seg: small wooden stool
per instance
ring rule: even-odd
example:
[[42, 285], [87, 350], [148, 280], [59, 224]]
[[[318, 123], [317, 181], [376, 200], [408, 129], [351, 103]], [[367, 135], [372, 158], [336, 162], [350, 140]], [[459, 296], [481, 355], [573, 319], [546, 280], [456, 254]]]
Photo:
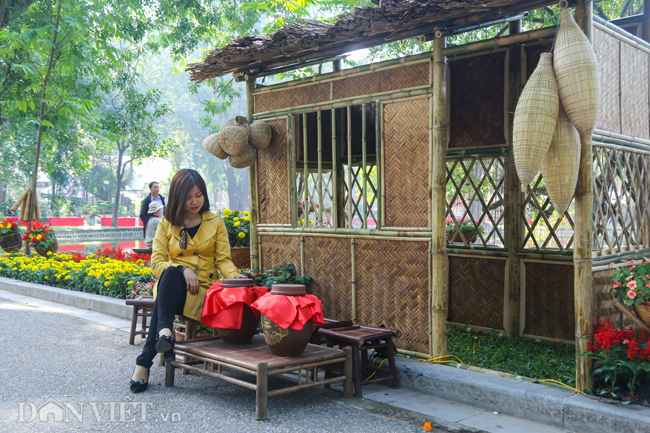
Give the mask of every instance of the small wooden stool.
[[[329, 329], [322, 327], [318, 331], [321, 336], [326, 338], [328, 348], [337, 345], [341, 348], [351, 345], [352, 353], [354, 392], [356, 397], [362, 397], [362, 385], [390, 380], [392, 388], [396, 390], [400, 387], [395, 363], [394, 348], [391, 337], [399, 337], [399, 331], [389, 329], [358, 326]], [[387, 354], [388, 368], [371, 365], [367, 362], [369, 349], [385, 349]], [[372, 379], [364, 382], [362, 376], [368, 374], [369, 370], [387, 373], [389, 376]], [[325, 369], [325, 379], [331, 377], [333, 371]]]
[[[154, 303], [153, 296], [140, 296], [136, 298], [126, 300], [126, 305], [132, 305], [133, 309], [130, 333], [129, 342], [130, 346], [134, 344], [135, 335], [141, 335], [143, 339], [147, 337], [149, 327], [147, 323], [147, 318], [150, 318], [152, 314]], [[142, 330], [136, 330], [138, 317], [142, 317]]]
[[328, 329], [349, 327], [353, 326], [353, 322], [350, 320], [339, 321], [331, 319], [324, 318], [324, 325], [314, 325], [314, 329], [310, 341], [311, 344], [321, 345], [326, 342], [325, 338], [321, 336], [317, 331], [322, 328]]

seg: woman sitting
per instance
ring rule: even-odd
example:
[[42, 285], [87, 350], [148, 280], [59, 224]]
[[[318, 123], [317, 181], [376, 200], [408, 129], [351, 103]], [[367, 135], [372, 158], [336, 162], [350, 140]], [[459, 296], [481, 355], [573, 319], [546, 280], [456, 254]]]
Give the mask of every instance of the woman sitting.
[[217, 268], [225, 278], [239, 277], [240, 271], [232, 264], [227, 230], [221, 217], [210, 212], [205, 182], [195, 170], [183, 169], [176, 173], [171, 182], [167, 205], [153, 241], [153, 250], [151, 261], [152, 272], [160, 277], [154, 289], [155, 300], [148, 334], [142, 353], [137, 357], [136, 365], [130, 385], [131, 391], [135, 393], [143, 392], [147, 389], [150, 368], [156, 353], [164, 353], [165, 361], [174, 361], [173, 349], [175, 341], [172, 335], [174, 317], [181, 314], [185, 317], [200, 321], [206, 292], [218, 276]]
[[162, 216], [164, 207], [159, 203], [155, 201], [150, 203], [148, 213], [149, 217], [144, 228], [144, 238], [146, 247], [150, 249], [152, 248], [153, 240], [155, 236], [157, 228]]

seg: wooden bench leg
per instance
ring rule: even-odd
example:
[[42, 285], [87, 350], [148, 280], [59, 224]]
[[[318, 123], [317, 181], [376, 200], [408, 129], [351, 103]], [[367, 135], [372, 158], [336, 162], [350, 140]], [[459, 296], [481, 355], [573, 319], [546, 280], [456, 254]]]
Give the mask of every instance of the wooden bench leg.
[[346, 357], [343, 368], [346, 379], [344, 382], [344, 398], [353, 398], [353, 380], [352, 351], [351, 347], [346, 347], [343, 349], [346, 353]]
[[400, 387], [397, 370], [395, 362], [395, 358], [393, 348], [392, 340], [390, 337], [387, 341], [387, 346], [386, 346], [388, 357], [388, 361], [390, 364], [389, 368], [390, 368], [391, 375], [393, 378], [391, 381], [391, 385], [393, 389], [399, 389]]
[[137, 316], [139, 308], [138, 307], [134, 305], [133, 308], [132, 318], [131, 325], [129, 341], [129, 344], [132, 345], [134, 344], [135, 333], [137, 324]]
[[[148, 332], [147, 323], [147, 314], [151, 314], [151, 310], [147, 308], [143, 308], [142, 314], [142, 331]], [[141, 338], [146, 338], [147, 334], [141, 334]]]
[[[171, 362], [167, 363], [166, 367], [165, 378], [165, 386], [168, 387], [173, 387], [174, 385], [174, 380], [175, 368], [172, 364]], [[162, 353], [161, 355], [161, 360], [162, 358]]]
[[268, 366], [266, 362], [261, 362], [257, 364], [257, 374], [256, 397], [256, 420], [262, 420], [266, 419], [267, 413], [268, 384]]
[[[191, 339], [195, 338], [197, 329], [197, 323], [195, 320], [191, 319], [188, 318], [186, 322], [186, 330], [185, 339]], [[187, 356], [183, 356], [183, 362], [188, 362], [192, 359], [191, 358]], [[184, 368], [182, 370], [182, 374], [188, 374], [189, 372], [190, 371]]]
[[362, 381], [361, 377], [362, 373], [360, 367], [360, 353], [358, 344], [352, 343], [352, 366], [353, 370], [354, 390], [354, 396], [361, 398], [363, 393], [362, 388]]

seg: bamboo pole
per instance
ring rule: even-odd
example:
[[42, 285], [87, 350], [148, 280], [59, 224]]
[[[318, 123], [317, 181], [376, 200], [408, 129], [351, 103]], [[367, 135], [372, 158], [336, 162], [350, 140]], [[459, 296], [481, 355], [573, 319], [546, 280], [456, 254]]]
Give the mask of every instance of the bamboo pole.
[[301, 276], [305, 276], [305, 240], [304, 236], [300, 236], [300, 248], [301, 272]]
[[[291, 223], [290, 225], [292, 228], [297, 226], [298, 207], [298, 201], [296, 189], [296, 180], [297, 182], [296, 173], [296, 134], [294, 129], [295, 121], [295, 116], [291, 115], [287, 119], [289, 163], [289, 187], [290, 213]], [[258, 228], [262, 226], [262, 224], [258, 224]]]
[[[506, 331], [510, 339], [519, 336], [521, 316], [520, 312], [521, 288], [521, 269], [519, 256], [522, 228], [520, 211], [522, 203], [521, 183], [517, 174], [512, 146], [513, 140], [514, 113], [521, 93], [522, 64], [521, 45], [515, 44], [509, 48], [507, 56], [509, 60], [507, 65], [508, 71], [508, 86], [506, 90], [508, 111], [508, 153], [506, 157], [506, 181], [504, 195], [506, 206], [505, 234], [508, 251], [507, 277], [506, 282], [507, 286], [504, 310]], [[509, 23], [510, 35], [520, 34], [521, 30], [521, 20]]]
[[352, 203], [352, 166], [351, 168], [352, 160], [352, 153], [351, 149], [352, 145], [351, 118], [351, 108], [349, 105], [347, 108], [347, 206], [348, 210], [347, 215], [348, 222], [347, 227], [351, 229], [353, 226]]
[[625, 151], [631, 152], [646, 153], [644, 154], [650, 153], [650, 146], [643, 144], [633, 142], [623, 139], [607, 136], [596, 134], [592, 134], [592, 140], [599, 142], [616, 145]]
[[318, 138], [317, 136], [318, 156], [318, 193], [319, 197], [318, 206], [318, 213], [319, 225], [322, 229], [323, 225], [323, 194], [322, 171], [322, 124], [321, 111], [317, 111], [317, 130]]
[[29, 188], [27, 188], [23, 194], [22, 194], [18, 200], [10, 209], [12, 212], [16, 212], [21, 205], [22, 205], [26, 198], [28, 194], [31, 189]]
[[332, 187], [331, 220], [330, 225], [334, 228], [338, 228], [338, 165], [336, 133], [336, 110], [331, 110], [332, 152], [332, 170], [330, 176]]
[[[585, 137], [581, 136], [581, 157], [578, 183], [575, 197], [574, 272], [575, 335], [576, 347], [576, 388], [582, 391], [592, 387], [590, 372], [592, 363], [589, 357], [580, 357], [584, 352], [588, 351], [588, 345], [592, 337], [593, 313], [593, 299], [592, 250], [593, 228], [592, 218], [593, 200], [593, 160], [592, 155], [591, 132]], [[575, 9], [576, 21], [588, 38], [592, 41], [592, 34], [593, 2], [585, 0], [577, 0]]]
[[303, 173], [304, 195], [304, 204], [303, 208], [304, 220], [304, 227], [309, 227], [309, 213], [310, 209], [309, 194], [309, 184], [308, 161], [308, 151], [307, 128], [307, 115], [305, 112], [302, 116], [303, 124]]
[[512, 35], [505, 36], [458, 46], [452, 46], [445, 48], [444, 55], [449, 57], [489, 50], [497, 48], [502, 48], [511, 45], [545, 39], [550, 39], [554, 38], [557, 30], [557, 26], [553, 26]]
[[362, 226], [363, 229], [367, 229], [368, 202], [367, 201], [367, 156], [366, 133], [367, 135], [366, 117], [366, 113], [367, 105], [362, 103], [362, 168], [363, 172], [362, 185], [362, 194], [363, 206], [362, 219], [363, 217]]
[[[593, 26], [610, 34], [627, 43], [645, 51], [650, 51], [650, 43], [630, 33], [618, 26], [598, 16], [593, 16]], [[578, 3], [576, 3], [576, 17], [578, 14]], [[591, 34], [590, 34], [588, 39], [592, 40]], [[580, 25], [580, 23], [576, 18], [576, 22]]]
[[366, 95], [362, 95], [331, 101], [326, 101], [315, 103], [283, 108], [254, 114], [256, 119], [264, 119], [283, 115], [308, 113], [323, 110], [349, 107], [349, 106], [380, 101], [400, 99], [429, 94], [431, 89], [429, 85], [422, 85], [403, 89], [380, 92]]
[[28, 192], [27, 196], [24, 203], [23, 204], [23, 208], [22, 221], [28, 222], [29, 223], [30, 222], [29, 218], [30, 208], [31, 210], [32, 196], [32, 191], [31, 188]]
[[430, 281], [432, 294], [431, 311], [432, 320], [430, 325], [433, 343], [431, 350], [433, 357], [447, 355], [447, 315], [448, 283], [446, 277], [447, 258], [445, 229], [446, 183], [446, 172], [447, 114], [446, 109], [447, 101], [446, 76], [446, 61], [443, 51], [445, 47], [445, 37], [436, 37], [441, 28], [434, 28], [433, 53], [433, 118], [433, 153], [430, 158], [432, 178], [431, 190], [432, 222], [431, 254], [432, 272]]
[[388, 237], [417, 237], [427, 239], [431, 237], [431, 233], [421, 232], [407, 232], [389, 231], [369, 229], [364, 230], [360, 229], [334, 228], [306, 228], [308, 227], [294, 229], [281, 227], [259, 227], [259, 233], [291, 233], [299, 236], [303, 234], [314, 233], [341, 234], [354, 236], [363, 235], [371, 236], [376, 235]]
[[642, 39], [647, 42], [650, 42], [650, 0], [643, 0], [643, 20], [641, 25], [642, 27]]
[[351, 320], [355, 326], [357, 323], [357, 313], [356, 290], [356, 266], [355, 243], [355, 239], [351, 237], [351, 302], [352, 316]]
[[[257, 159], [249, 168], [248, 172], [249, 176], [250, 215], [250, 247], [251, 269], [259, 269], [258, 241], [257, 225], [260, 221], [259, 216], [258, 187], [257, 166]], [[254, 98], [253, 91], [255, 84], [255, 79], [251, 78], [246, 81], [246, 94], [247, 118], [252, 121], [254, 113]]]
[[34, 194], [35, 208], [35, 218], [36, 220], [40, 220], [42, 219], [40, 207], [38, 199], [38, 194]]
[[376, 159], [377, 181], [376, 190], [377, 188], [376, 199], [377, 206], [376, 225], [376, 229], [381, 229], [383, 225], [383, 209], [382, 209], [384, 201], [383, 192], [384, 188], [383, 183], [383, 161], [382, 144], [383, 136], [382, 132], [383, 128], [382, 122], [383, 106], [381, 102], [377, 101], [375, 104], [375, 132], [376, 138], [375, 143]]
[[615, 138], [628, 142], [640, 144], [645, 146], [650, 147], [650, 140], [645, 139], [637, 137], [619, 134], [608, 131], [598, 129], [594, 129], [593, 136], [599, 136]]
[[302, 233], [280, 232], [265, 232], [263, 236], [277, 236], [296, 237], [303, 236], [308, 237], [329, 238], [352, 239], [384, 240], [390, 241], [419, 242], [429, 242], [430, 237], [425, 238], [417, 237], [400, 237], [386, 236], [372, 235], [374, 236], [366, 235], [348, 235], [329, 233], [307, 233], [309, 232]]

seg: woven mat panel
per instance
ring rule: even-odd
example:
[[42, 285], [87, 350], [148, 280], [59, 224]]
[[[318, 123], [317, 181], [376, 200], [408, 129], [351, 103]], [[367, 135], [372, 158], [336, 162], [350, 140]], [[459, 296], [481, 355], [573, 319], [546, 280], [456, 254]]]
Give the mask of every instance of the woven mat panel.
[[504, 133], [504, 94], [505, 52], [494, 53], [449, 61], [450, 75], [450, 139], [449, 148], [473, 147], [507, 143]]
[[418, 242], [380, 241], [375, 240], [357, 239], [355, 243], [357, 303], [357, 318], [360, 325], [377, 326], [384, 325], [388, 328], [401, 330], [402, 334], [399, 339], [394, 340], [397, 348], [429, 354], [428, 271], [428, 242]]
[[285, 108], [311, 104], [330, 100], [330, 83], [322, 83], [298, 88], [264, 93], [259, 93], [255, 95], [255, 111], [256, 113]]
[[284, 266], [292, 263], [295, 265], [297, 273], [300, 274], [301, 265], [300, 254], [300, 237], [296, 236], [267, 236], [261, 235], [261, 268], [268, 269], [273, 267]]
[[[598, 271], [593, 273], [594, 317], [598, 317], [602, 320], [608, 319], [616, 328], [620, 328], [620, 318], [621, 314], [618, 309], [614, 306], [615, 297], [612, 286], [613, 282], [613, 277], [617, 269], [606, 269], [608, 270]], [[633, 326], [633, 322], [624, 315], [624, 327]], [[629, 310], [633, 312], [633, 310], [630, 306]]]
[[429, 99], [418, 99], [414, 100], [386, 104], [383, 108], [383, 123], [385, 182], [385, 225], [389, 227], [428, 227], [428, 210], [429, 200], [428, 196], [429, 174]]
[[324, 317], [337, 320], [352, 320], [351, 271], [351, 239], [316, 237], [306, 236], [305, 241], [305, 274], [310, 276], [314, 279], [307, 290], [322, 301]]
[[574, 265], [565, 265], [525, 262], [526, 289], [525, 322], [524, 334], [553, 338], [560, 338], [573, 341], [575, 329], [574, 310]]
[[622, 42], [601, 30], [593, 28], [593, 45], [596, 56], [601, 69], [601, 108], [596, 128], [621, 134], [621, 106], [619, 86], [620, 86], [620, 49]]
[[506, 260], [499, 260], [449, 256], [449, 310], [448, 321], [503, 330], [503, 325], [505, 274]]
[[[622, 134], [648, 139], [650, 131], [648, 109], [648, 53], [637, 49], [626, 43], [621, 43], [621, 69], [620, 73]], [[602, 105], [604, 111], [608, 109], [607, 105]]]
[[404, 89], [406, 88], [429, 84], [429, 63], [427, 62], [387, 70], [358, 76], [335, 81], [333, 81], [333, 98], [334, 100], [356, 96], [365, 95], [387, 91]]
[[258, 151], [258, 187], [260, 222], [265, 224], [269, 223], [280, 224], [290, 224], [288, 181], [288, 151], [286, 119], [266, 122], [272, 127], [272, 141], [266, 149]]
[[532, 74], [537, 66], [542, 53], [547, 53], [551, 51], [552, 43], [551, 41], [547, 41], [546, 43], [536, 44], [528, 46], [525, 46], [526, 62], [526, 78], [529, 78]]

